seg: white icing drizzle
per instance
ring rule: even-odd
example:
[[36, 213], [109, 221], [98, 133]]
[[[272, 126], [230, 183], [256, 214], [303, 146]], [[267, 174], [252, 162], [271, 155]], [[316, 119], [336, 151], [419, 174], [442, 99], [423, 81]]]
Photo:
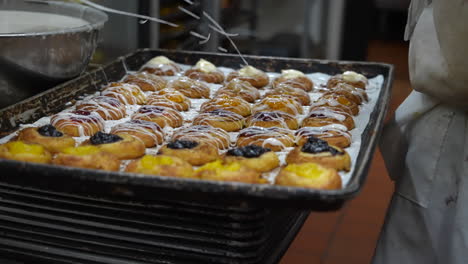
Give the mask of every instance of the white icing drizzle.
[[161, 127], [155, 123], [149, 121], [141, 120], [130, 120], [130, 121], [117, 125], [112, 128], [111, 133], [115, 134], [122, 133], [124, 134], [129, 133], [136, 133], [148, 136], [157, 144], [161, 144], [165, 137], [165, 135]]
[[296, 142], [298, 142], [301, 138], [313, 136], [321, 138], [328, 138], [333, 137], [342, 136], [348, 139], [349, 140], [351, 140], [351, 135], [347, 132], [347, 128], [345, 126], [337, 124], [333, 124], [329, 125], [320, 127], [304, 127], [296, 131], [295, 136], [296, 134]]
[[327, 107], [316, 107], [310, 110], [308, 117], [314, 115], [318, 117], [332, 118], [338, 121], [342, 122], [346, 120], [346, 118], [350, 116], [348, 113]]
[[102, 96], [97, 96], [86, 100], [78, 101], [76, 104], [76, 109], [81, 110], [92, 112], [98, 112], [105, 120], [114, 119], [118, 119], [122, 118], [126, 115], [125, 106], [118, 100], [112, 97]]
[[219, 96], [224, 94], [227, 95], [231, 96], [236, 95], [240, 97], [249, 102], [253, 102], [258, 99], [260, 98], [260, 94], [258, 90], [259, 89], [254, 88], [249, 82], [238, 79], [233, 79], [222, 87], [217, 91], [216, 96]]
[[200, 140], [206, 142], [215, 146], [219, 149], [224, 149], [229, 147], [230, 143], [230, 138], [228, 133], [221, 129], [210, 126], [204, 125], [196, 125], [194, 126], [186, 127], [175, 130], [173, 135], [172, 140], [189, 140], [196, 141]]
[[208, 112], [202, 113], [198, 115], [194, 118], [193, 123], [195, 125], [210, 125], [210, 121], [221, 122], [242, 122], [244, 118], [240, 115], [233, 112], [222, 109], [219, 109]]
[[251, 114], [251, 107], [249, 103], [241, 98], [235, 97], [224, 96], [220, 96], [215, 98], [202, 104], [200, 108], [200, 112], [209, 112], [214, 110], [221, 109], [233, 112], [239, 114], [246, 113]]
[[259, 126], [260, 121], [261, 122], [267, 122], [271, 124], [274, 124], [274, 126], [285, 128], [289, 128], [288, 124], [287, 124], [286, 120], [293, 120], [297, 119], [293, 116], [289, 114], [279, 111], [273, 111], [271, 112], [258, 112], [249, 117], [246, 122], [246, 126], [250, 127], [251, 126]]
[[133, 74], [127, 76], [124, 80], [125, 83], [134, 84], [140, 87], [140, 89], [145, 90], [142, 86], [148, 86], [152, 87], [151, 91], [157, 91], [165, 88], [167, 84], [167, 81], [161, 77], [156, 75], [145, 72], [141, 72]]
[[167, 87], [170, 88], [177, 90], [186, 96], [192, 98], [209, 98], [210, 94], [210, 88], [204, 83], [200, 81], [194, 80], [187, 77], [181, 77], [168, 83]]
[[303, 112], [302, 107], [294, 98], [289, 96], [285, 96], [271, 95], [263, 99], [258, 103], [253, 106], [252, 111], [254, 113], [258, 112], [271, 111], [280, 111], [295, 115], [299, 115]]
[[188, 111], [191, 105], [191, 101], [181, 93], [175, 90], [163, 90], [158, 93], [151, 93], [147, 98], [147, 105], [159, 106], [168, 107], [178, 111]]
[[161, 127], [177, 127], [182, 125], [183, 121], [183, 117], [178, 112], [173, 109], [167, 107], [155, 106], [145, 105], [140, 108], [134, 115], [133, 113], [132, 119], [140, 120], [144, 120], [153, 122], [157, 124]]
[[295, 145], [294, 140], [293, 132], [288, 129], [276, 127], [266, 128], [253, 126], [240, 131], [238, 136], [237, 141], [238, 146], [243, 146], [251, 144], [257, 145], [261, 146], [265, 148], [278, 147], [282, 149]]
[[81, 111], [67, 112], [62, 112], [55, 115], [51, 118], [51, 124], [59, 130], [63, 130], [67, 127], [75, 127], [78, 131], [79, 137], [87, 136], [91, 136], [94, 132], [94, 127], [96, 127], [100, 130], [104, 130], [104, 119], [98, 114], [94, 112], [89, 112], [79, 110]]
[[143, 104], [146, 99], [145, 95], [137, 85], [122, 83], [111, 84], [111, 87], [105, 89], [102, 93], [103, 96], [107, 96], [112, 97], [117, 99], [121, 102], [127, 105]]

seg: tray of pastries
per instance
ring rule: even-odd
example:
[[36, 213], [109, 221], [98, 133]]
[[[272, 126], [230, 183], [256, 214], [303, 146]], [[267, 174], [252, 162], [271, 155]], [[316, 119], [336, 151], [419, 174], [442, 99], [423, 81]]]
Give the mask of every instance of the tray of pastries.
[[169, 198], [221, 201], [245, 199], [317, 210], [329, 210], [340, 207], [345, 201], [355, 196], [363, 185], [388, 105], [393, 73], [392, 65], [360, 62], [336, 62], [300, 59], [246, 56], [247, 66], [236, 55], [158, 50], [140, 50], [103, 67], [15, 105], [0, 110], [0, 166], [4, 172], [0, 177], [4, 183], [71, 193], [123, 197], [139, 200]]

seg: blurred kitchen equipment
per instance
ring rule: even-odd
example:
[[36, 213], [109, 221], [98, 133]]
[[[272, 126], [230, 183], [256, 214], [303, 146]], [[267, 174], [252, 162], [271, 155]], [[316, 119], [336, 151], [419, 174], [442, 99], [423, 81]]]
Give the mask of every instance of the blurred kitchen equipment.
[[77, 76], [85, 70], [97, 46], [99, 33], [107, 19], [107, 15], [100, 11], [82, 5], [69, 3], [47, 1], [9, 0], [2, 0], [0, 4], [0, 62], [0, 109], [7, 106], [48, 89], [59, 83]]

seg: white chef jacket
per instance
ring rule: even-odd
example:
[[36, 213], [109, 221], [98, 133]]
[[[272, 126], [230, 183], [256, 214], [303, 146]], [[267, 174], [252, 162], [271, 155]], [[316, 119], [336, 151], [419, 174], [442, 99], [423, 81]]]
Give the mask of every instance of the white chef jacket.
[[390, 175], [395, 181], [395, 190], [379, 240], [373, 261], [374, 264], [463, 264], [468, 263], [468, 116], [467, 112], [468, 106], [468, 0], [462, 0], [420, 0], [413, 0], [410, 9], [407, 33], [410, 43], [409, 63], [411, 82], [414, 90], [397, 110], [394, 119], [385, 126], [381, 142], [381, 150]]

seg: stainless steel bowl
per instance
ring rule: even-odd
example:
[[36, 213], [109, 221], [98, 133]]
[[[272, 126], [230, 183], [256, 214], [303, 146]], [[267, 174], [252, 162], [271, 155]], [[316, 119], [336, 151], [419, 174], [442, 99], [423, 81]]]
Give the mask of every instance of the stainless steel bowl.
[[82, 5], [60, 2], [17, 0], [1, 0], [0, 5], [0, 10], [37, 12], [62, 15], [83, 19], [89, 23], [87, 25], [43, 32], [13, 33], [0, 33], [0, 109], [7, 106], [41, 92], [59, 83], [75, 77], [85, 70], [97, 46], [99, 33], [107, 19], [107, 15], [100, 11]]

